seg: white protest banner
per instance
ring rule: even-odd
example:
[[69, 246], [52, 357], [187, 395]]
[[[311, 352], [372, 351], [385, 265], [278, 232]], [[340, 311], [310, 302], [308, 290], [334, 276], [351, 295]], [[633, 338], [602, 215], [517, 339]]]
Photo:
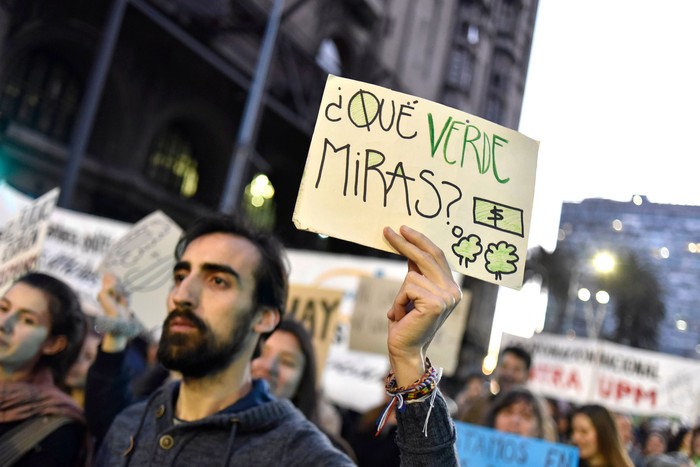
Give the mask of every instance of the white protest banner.
[[540, 334], [527, 339], [510, 335], [503, 335], [502, 346], [520, 345], [532, 354], [531, 376], [528, 385], [533, 391], [544, 396], [568, 400], [575, 403], [598, 403], [612, 410], [641, 415], [673, 416], [694, 422], [700, 414], [700, 361], [628, 347], [604, 341], [598, 341], [580, 338], [570, 339], [564, 336]]
[[104, 271], [109, 271], [118, 277], [130, 296], [130, 307], [138, 319], [150, 330], [161, 325], [166, 315], [166, 298], [172, 284], [172, 274], [174, 263], [174, 250], [182, 231], [180, 227], [161, 211], [155, 211], [134, 225], [127, 233], [111, 246], [99, 268]]
[[[69, 284], [79, 296], [84, 311], [89, 314], [97, 315], [102, 313], [96, 297], [101, 287], [101, 273], [98, 269], [104, 255], [110, 245], [127, 231], [131, 225], [127, 223], [55, 207], [50, 216], [47, 233], [39, 261], [38, 270], [55, 276]], [[21, 209], [31, 203], [32, 199], [4, 182], [0, 183], [0, 225]]]
[[317, 373], [317, 381], [321, 382], [330, 345], [335, 337], [337, 323], [340, 315], [340, 307], [344, 294], [343, 290], [295, 284], [290, 284], [285, 318], [293, 319], [303, 324], [311, 335], [316, 357]]
[[409, 225], [430, 237], [445, 253], [453, 269], [467, 275], [516, 289], [522, 286], [535, 183], [538, 142], [510, 129], [446, 106], [370, 84], [329, 75], [311, 143], [293, 217], [296, 227], [392, 252], [382, 235], [382, 227], [390, 226], [397, 230], [401, 224]]
[[60, 191], [57, 187], [31, 202], [9, 219], [3, 227], [0, 239], [0, 292], [4, 292], [11, 285], [13, 281], [26, 273], [37, 269], [48, 226], [50, 216], [56, 204]]
[[111, 245], [127, 232], [131, 225], [126, 223], [63, 209], [56, 208], [51, 217], [47, 235], [40, 261], [40, 270], [60, 278], [70, 285], [79, 295], [85, 312], [94, 315], [102, 315], [102, 310], [96, 298], [102, 284], [99, 268], [105, 254]]
[[578, 448], [573, 446], [549, 442], [541, 439], [525, 437], [513, 434], [500, 432], [490, 428], [455, 421], [456, 435], [456, 447], [461, 467], [575, 467], [579, 465], [579, 457]]
[[[390, 279], [365, 277], [361, 279], [357, 292], [354, 311], [352, 315], [349, 347], [353, 350], [387, 355], [387, 320], [386, 311], [390, 308], [397, 293], [403, 281]], [[466, 323], [471, 295], [469, 291], [463, 291], [463, 298], [451, 314], [449, 318], [449, 325], [441, 327], [434, 337], [429, 347], [428, 354], [432, 361], [438, 362], [443, 369], [445, 375], [452, 375], [456, 369], [464, 330]]]

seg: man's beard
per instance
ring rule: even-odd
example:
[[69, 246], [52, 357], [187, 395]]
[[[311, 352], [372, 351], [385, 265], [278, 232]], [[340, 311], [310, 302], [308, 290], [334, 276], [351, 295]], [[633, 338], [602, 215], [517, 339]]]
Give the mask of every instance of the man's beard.
[[[228, 340], [219, 342], [211, 330], [202, 319], [197, 316], [189, 309], [177, 309], [170, 313], [164, 323], [162, 335], [158, 345], [157, 358], [166, 368], [182, 373], [183, 377], [199, 378], [215, 374], [226, 368], [230, 363], [236, 359], [244, 348], [253, 318], [253, 313], [246, 313], [235, 322]], [[170, 331], [170, 322], [176, 318], [183, 318], [188, 320], [197, 328], [197, 332], [175, 333]]]

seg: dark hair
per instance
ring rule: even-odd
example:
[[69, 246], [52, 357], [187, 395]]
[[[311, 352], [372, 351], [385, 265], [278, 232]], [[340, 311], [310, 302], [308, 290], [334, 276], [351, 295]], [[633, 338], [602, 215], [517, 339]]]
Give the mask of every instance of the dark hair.
[[700, 426], [693, 428], [691, 438], [691, 455], [695, 456], [700, 455], [700, 452], [695, 452], [694, 445], [694, 440], [698, 437], [700, 436]]
[[279, 310], [280, 320], [284, 315], [288, 291], [288, 286], [286, 257], [281, 244], [274, 236], [257, 230], [247, 224], [239, 217], [221, 214], [211, 214], [198, 219], [183, 233], [175, 249], [175, 258], [179, 261], [188, 245], [196, 239], [202, 236], [215, 233], [224, 233], [242, 237], [251, 242], [257, 249], [261, 257], [260, 262], [254, 274], [256, 281], [256, 300], [258, 305], [268, 306]]
[[529, 352], [523, 348], [518, 346], [508, 346], [501, 351], [501, 355], [505, 355], [506, 353], [510, 353], [517, 357], [525, 363], [526, 369], [529, 373], [531, 366], [531, 356]]
[[587, 416], [590, 420], [596, 432], [596, 439], [599, 452], [607, 464], [613, 467], [623, 467], [631, 465], [629, 458], [625, 449], [622, 445], [621, 439], [614, 419], [609, 411], [603, 406], [596, 404], [589, 404], [576, 408], [572, 413], [572, 418], [576, 415], [581, 414]]
[[83, 312], [77, 295], [68, 285], [52, 276], [36, 272], [32, 272], [21, 277], [14, 283], [23, 283], [44, 293], [47, 299], [51, 325], [48, 335], [52, 337], [64, 335], [68, 344], [63, 350], [53, 355], [42, 355], [37, 363], [37, 367], [47, 367], [51, 369], [56, 384], [61, 386], [69, 369], [77, 359], [80, 353], [86, 333], [86, 318]]
[[300, 323], [292, 319], [286, 319], [281, 321], [276, 331], [283, 331], [292, 334], [296, 339], [305, 358], [305, 363], [296, 393], [290, 399], [295, 406], [311, 421], [317, 423], [317, 392], [316, 357], [311, 336], [304, 326]]
[[541, 401], [529, 390], [523, 387], [516, 387], [504, 393], [503, 392], [498, 395], [490, 406], [484, 417], [484, 425], [489, 427], [494, 428], [496, 418], [501, 411], [519, 402], [525, 402], [531, 406], [535, 415], [537, 422], [537, 430], [533, 437], [542, 439], [545, 438], [545, 417], [544, 408]]
[[667, 444], [667, 452], [676, 452], [680, 451], [681, 446], [683, 442], [683, 438], [690, 432], [691, 432], [691, 428], [687, 426], [680, 426], [677, 431], [669, 440]]

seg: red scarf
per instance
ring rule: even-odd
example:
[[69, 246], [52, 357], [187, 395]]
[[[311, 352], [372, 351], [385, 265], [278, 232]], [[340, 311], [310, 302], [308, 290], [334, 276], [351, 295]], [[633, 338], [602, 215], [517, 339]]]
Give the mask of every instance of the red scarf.
[[0, 423], [24, 420], [33, 416], [50, 414], [66, 416], [84, 424], [85, 421], [82, 410], [69, 396], [54, 385], [52, 374], [48, 368], [43, 368], [24, 381], [0, 381]]

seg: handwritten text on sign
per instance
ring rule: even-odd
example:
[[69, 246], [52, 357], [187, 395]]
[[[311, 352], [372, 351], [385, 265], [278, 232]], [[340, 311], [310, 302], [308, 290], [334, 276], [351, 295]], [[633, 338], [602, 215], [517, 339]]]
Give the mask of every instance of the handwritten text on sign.
[[59, 188], [55, 188], [33, 201], [23, 208], [4, 225], [0, 237], [0, 290], [4, 292], [11, 286], [12, 282], [30, 271], [36, 270], [48, 227], [49, 223], [49, 218], [56, 204], [60, 192]]
[[329, 76], [311, 144], [294, 214], [295, 225], [301, 229], [309, 230], [385, 250], [392, 251], [382, 238], [382, 228], [387, 225], [396, 228], [406, 223], [425, 233], [445, 251], [454, 269], [471, 276], [514, 288], [521, 288], [534, 189], [538, 143], [517, 132], [455, 109], [366, 83]]

